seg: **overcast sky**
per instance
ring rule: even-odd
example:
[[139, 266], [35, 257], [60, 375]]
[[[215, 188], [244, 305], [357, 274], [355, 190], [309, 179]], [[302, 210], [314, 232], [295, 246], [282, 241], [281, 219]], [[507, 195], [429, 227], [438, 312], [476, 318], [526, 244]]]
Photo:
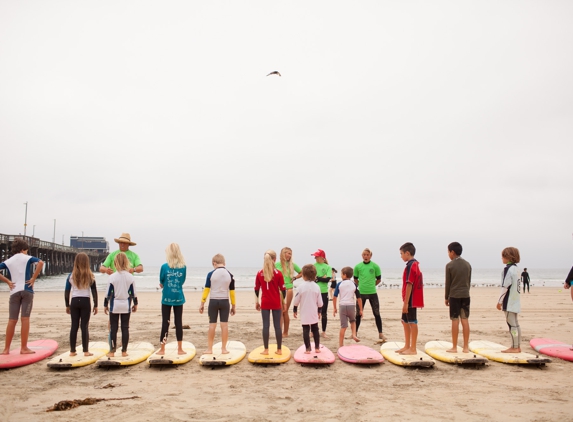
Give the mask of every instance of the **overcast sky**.
[[[403, 242], [414, 242], [422, 267], [439, 268], [447, 263], [446, 248], [451, 240], [463, 243], [465, 257], [477, 268], [501, 268], [500, 251], [508, 245], [520, 248], [523, 267], [568, 268], [573, 262], [573, 1], [560, 1], [268, 1], [48, 1], [0, 0], [0, 121], [2, 192], [0, 233], [24, 233], [25, 201], [29, 201], [27, 234], [51, 241], [56, 218], [56, 242], [69, 244], [69, 235], [105, 236], [115, 251], [114, 237], [129, 231], [145, 266], [162, 264], [167, 243], [179, 242], [189, 266], [208, 266], [214, 253], [226, 254], [228, 266], [261, 266], [265, 249], [292, 246], [297, 264], [313, 262], [310, 254], [321, 247], [334, 267], [357, 264], [364, 246], [374, 250], [373, 260], [384, 267], [402, 267], [398, 249]], [[265, 76], [278, 69], [283, 76]]]

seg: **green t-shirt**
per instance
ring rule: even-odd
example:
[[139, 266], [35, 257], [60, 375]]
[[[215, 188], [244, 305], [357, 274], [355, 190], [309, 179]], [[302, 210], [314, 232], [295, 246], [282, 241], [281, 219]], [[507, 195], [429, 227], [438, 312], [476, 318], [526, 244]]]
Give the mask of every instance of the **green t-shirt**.
[[[279, 270], [283, 275], [285, 287], [287, 289], [292, 289], [293, 287], [292, 278], [293, 274], [290, 275], [292, 276], [287, 276], [283, 271], [281, 262], [279, 261], [280, 262], [276, 262], [275, 266], [277, 270]], [[295, 263], [293, 263], [293, 266], [294, 270], [297, 274], [301, 272], [301, 270], [299, 266]]]
[[[125, 253], [130, 263], [132, 268], [138, 267], [141, 263], [139, 256], [135, 253], [128, 249]], [[109, 254], [106, 259], [102, 265], [105, 267], [110, 268], [115, 272], [116, 270], [114, 264], [114, 260], [117, 254], [118, 254], [122, 251], [120, 249]]]
[[367, 263], [362, 262], [358, 264], [354, 267], [354, 271], [353, 276], [359, 279], [358, 287], [360, 294], [376, 294], [376, 279], [381, 276], [381, 272], [380, 267], [376, 264], [371, 261]]
[[[330, 266], [328, 264], [315, 262], [314, 265], [317, 271], [317, 278], [321, 278], [328, 277], [330, 280], [332, 277], [332, 270]], [[328, 293], [329, 284], [331, 283], [327, 282], [317, 282], [318, 286], [320, 287], [321, 293]]]

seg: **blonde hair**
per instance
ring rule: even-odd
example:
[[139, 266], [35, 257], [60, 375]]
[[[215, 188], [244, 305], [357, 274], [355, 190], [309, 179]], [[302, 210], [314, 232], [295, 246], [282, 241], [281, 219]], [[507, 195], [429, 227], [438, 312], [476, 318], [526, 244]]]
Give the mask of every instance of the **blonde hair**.
[[94, 281], [95, 281], [95, 277], [90, 268], [90, 261], [88, 255], [82, 252], [76, 255], [75, 259], [71, 278], [74, 284], [77, 288], [82, 290], [89, 288]]
[[518, 249], [514, 247], [508, 247], [502, 250], [502, 257], [506, 258], [510, 262], [516, 264], [520, 262], [520, 254]]
[[212, 259], [212, 263], [220, 265], [225, 265], [225, 259], [223, 255], [221, 254], [216, 254]]
[[170, 268], [183, 268], [186, 266], [184, 258], [177, 243], [172, 243], [165, 249], [167, 263]]
[[130, 269], [131, 265], [125, 253], [121, 252], [119, 253], [118, 253], [114, 259], [114, 265], [116, 269], [116, 271], [127, 271]]
[[291, 254], [291, 258], [288, 262], [285, 257], [287, 251], [290, 251], [292, 255], [292, 249], [288, 247], [285, 247], [281, 249], [280, 256], [280, 261], [282, 269], [283, 275], [286, 277], [290, 277], [291, 279], [294, 274], [294, 266], [292, 256]]
[[276, 252], [272, 250], [266, 250], [264, 257], [263, 272], [265, 282], [270, 282], [274, 276], [276, 256]]

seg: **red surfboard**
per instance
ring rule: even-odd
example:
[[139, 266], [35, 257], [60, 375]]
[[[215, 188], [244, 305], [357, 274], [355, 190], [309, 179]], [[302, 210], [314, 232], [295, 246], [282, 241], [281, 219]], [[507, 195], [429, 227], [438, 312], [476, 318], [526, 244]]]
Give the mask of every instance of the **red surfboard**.
[[9, 355], [0, 355], [0, 369], [15, 368], [37, 362], [52, 355], [58, 348], [58, 344], [56, 341], [49, 339], [44, 339], [28, 342], [28, 348], [36, 352], [32, 354], [20, 354], [20, 347], [11, 350]]
[[530, 340], [530, 344], [533, 349], [540, 353], [544, 354], [548, 356], [555, 357], [565, 360], [569, 361], [573, 361], [573, 350], [571, 350], [573, 346], [556, 340], [545, 338], [535, 338]]

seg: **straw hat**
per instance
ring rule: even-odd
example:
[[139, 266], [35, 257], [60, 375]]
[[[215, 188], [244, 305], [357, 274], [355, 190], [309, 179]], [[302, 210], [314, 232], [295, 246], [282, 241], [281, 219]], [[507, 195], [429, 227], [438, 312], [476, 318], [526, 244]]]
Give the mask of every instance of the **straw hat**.
[[131, 238], [129, 233], [122, 233], [120, 237], [118, 238], [114, 238], [114, 241], [117, 243], [127, 243], [132, 246], [136, 245], [137, 244], [133, 242], [132, 243]]

